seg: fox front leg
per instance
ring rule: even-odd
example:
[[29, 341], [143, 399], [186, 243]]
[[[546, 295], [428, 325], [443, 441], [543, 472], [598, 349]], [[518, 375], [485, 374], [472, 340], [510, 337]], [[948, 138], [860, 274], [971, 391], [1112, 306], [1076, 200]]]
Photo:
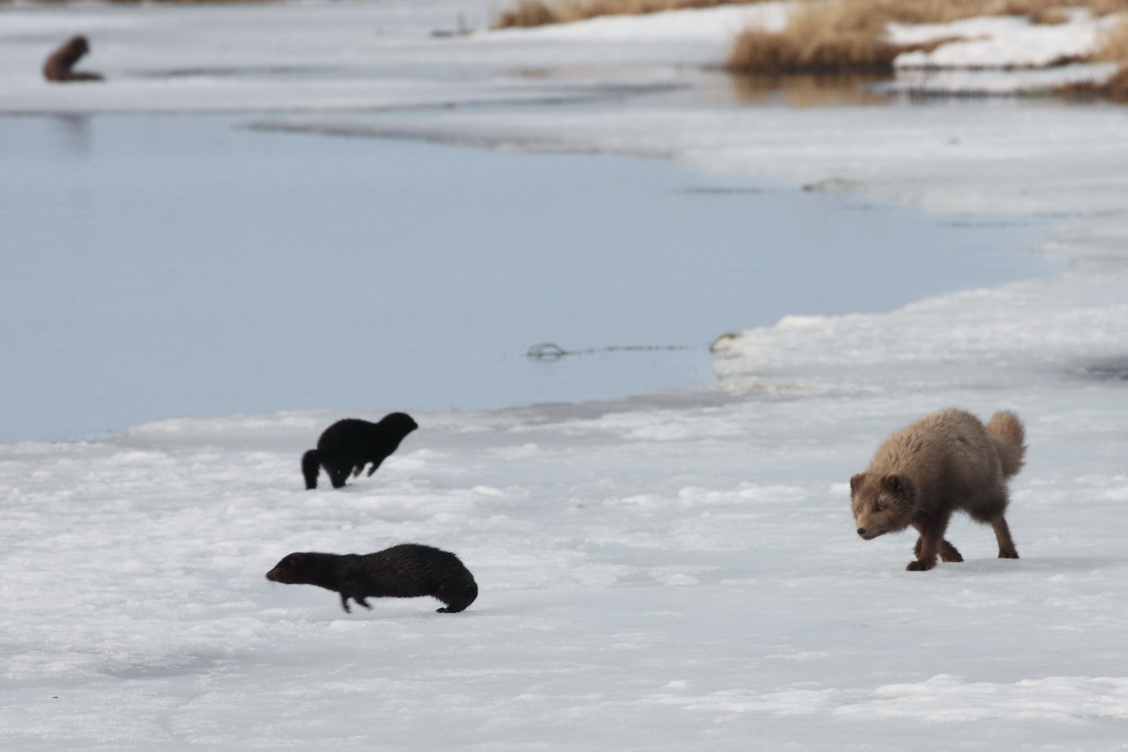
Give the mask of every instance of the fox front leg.
[[[944, 536], [950, 515], [941, 515], [912, 522], [913, 527], [917, 529], [920, 534], [917, 544], [914, 548], [917, 557], [915, 561], [910, 562], [906, 568], [909, 571], [926, 571], [932, 569], [936, 564], [937, 557], [944, 549], [945, 540]], [[947, 544], [951, 554], [960, 555], [951, 544]]]
[[[948, 541], [945, 539], [941, 542], [939, 551], [940, 559], [945, 562], [960, 562], [965, 561], [958, 550]], [[922, 542], [922, 538], [919, 536], [913, 550], [915, 555], [919, 560]]]

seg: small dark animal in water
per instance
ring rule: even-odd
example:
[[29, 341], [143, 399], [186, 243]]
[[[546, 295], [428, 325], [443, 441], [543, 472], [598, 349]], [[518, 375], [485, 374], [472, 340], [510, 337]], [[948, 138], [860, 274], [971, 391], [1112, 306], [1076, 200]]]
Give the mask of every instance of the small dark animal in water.
[[48, 81], [59, 82], [88, 81], [100, 81], [104, 78], [100, 74], [94, 73], [73, 71], [72, 69], [79, 59], [89, 52], [89, 44], [85, 36], [78, 35], [72, 38], [50, 55], [45, 62], [43, 69], [43, 75]]
[[307, 451], [302, 458], [302, 470], [307, 489], [315, 489], [320, 468], [324, 468], [334, 488], [342, 488], [350, 474], [358, 476], [366, 464], [371, 463], [368, 473], [370, 477], [388, 456], [395, 452], [404, 438], [419, 426], [408, 414], [397, 412], [386, 416], [377, 423], [351, 418], [341, 420], [328, 427], [320, 436], [316, 449]]
[[952, 512], [962, 510], [978, 522], [992, 525], [999, 548], [998, 558], [1019, 558], [1004, 515], [1009, 502], [1007, 480], [1020, 472], [1025, 454], [1023, 422], [1009, 410], [995, 413], [985, 427], [976, 416], [961, 410], [949, 409], [930, 414], [889, 437], [879, 448], [866, 471], [851, 477], [851, 499], [858, 535], [867, 540], [912, 526], [920, 533], [913, 550], [917, 558], [906, 566], [911, 572], [933, 569], [938, 554], [944, 562], [963, 562], [961, 553], [944, 537]]
[[286, 556], [265, 575], [268, 580], [288, 584], [311, 584], [340, 593], [342, 609], [351, 614], [348, 600], [352, 599], [365, 608], [372, 608], [365, 599], [371, 597], [387, 597], [404, 598], [431, 596], [446, 604], [438, 613], [455, 613], [463, 611], [477, 598], [478, 590], [474, 577], [455, 554], [422, 544], [408, 543], [394, 546], [379, 552], [362, 555], [307, 552], [295, 552]]

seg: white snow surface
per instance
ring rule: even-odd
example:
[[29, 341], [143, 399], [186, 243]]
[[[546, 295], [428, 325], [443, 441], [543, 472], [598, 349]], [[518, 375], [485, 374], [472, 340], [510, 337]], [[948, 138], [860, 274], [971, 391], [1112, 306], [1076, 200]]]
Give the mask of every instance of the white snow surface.
[[[480, 5], [375, 3], [222, 8], [0, 8], [0, 107], [7, 112], [163, 109], [292, 110], [277, 126], [430, 137], [508, 148], [554, 148], [662, 156], [704, 169], [742, 171], [797, 187], [872, 193], [938, 213], [1056, 217], [1057, 229], [1038, 250], [1070, 262], [1063, 275], [943, 296], [883, 314], [789, 318], [718, 341], [718, 390], [656, 394], [605, 404], [528, 406], [482, 413], [430, 413], [377, 474], [341, 490], [302, 490], [298, 457], [339, 414], [303, 413], [162, 421], [95, 442], [0, 444], [0, 501], [3, 511], [0, 746], [12, 750], [161, 749], [793, 750], [1123, 749], [1128, 706], [1128, 555], [1128, 391], [1128, 119], [1118, 107], [1036, 104], [841, 108], [739, 107], [707, 98], [654, 96], [577, 108], [533, 106], [334, 119], [321, 110], [524, 97], [531, 102], [656, 81], [698, 80], [679, 66], [700, 63], [701, 45], [613, 41], [612, 68], [589, 75], [524, 77], [512, 71], [601, 60], [588, 40], [536, 40], [531, 32], [432, 41], [426, 25]], [[906, 532], [863, 543], [852, 530], [847, 484], [887, 434], [928, 411], [1014, 409], [1027, 423], [1029, 451], [1007, 514], [1022, 560], [996, 560], [991, 531], [957, 517], [948, 534], [968, 560], [924, 573], [905, 572], [914, 538]], [[455, 550], [476, 576], [482, 595], [461, 615], [435, 614], [432, 600], [381, 601], [347, 616], [327, 590], [267, 583], [262, 574], [290, 551], [369, 552], [408, 540]], [[40, 53], [80, 29], [91, 35], [95, 51], [84, 67], [110, 75], [104, 87], [50, 87], [35, 79]], [[202, 64], [240, 69], [156, 78], [129, 73]], [[295, 49], [324, 67], [290, 76], [269, 66], [294, 64]], [[361, 406], [349, 415], [377, 419], [389, 406]]]

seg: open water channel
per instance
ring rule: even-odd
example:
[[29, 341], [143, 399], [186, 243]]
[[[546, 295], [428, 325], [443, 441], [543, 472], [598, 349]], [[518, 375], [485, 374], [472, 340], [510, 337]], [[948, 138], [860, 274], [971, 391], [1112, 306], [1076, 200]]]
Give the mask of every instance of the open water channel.
[[[1030, 253], [1049, 225], [1029, 219], [990, 224], [925, 214], [864, 198], [824, 194], [690, 171], [666, 162], [606, 156], [516, 154], [415, 142], [249, 131], [234, 116], [127, 116], [32, 116], [0, 118], [0, 441], [84, 438], [165, 417], [313, 409], [352, 411], [479, 409], [538, 402], [607, 399], [659, 389], [705, 387], [713, 383], [708, 344], [721, 333], [773, 323], [782, 316], [889, 310], [925, 296], [1048, 273], [1056, 267]], [[553, 361], [529, 359], [528, 348], [546, 341], [580, 353]]]

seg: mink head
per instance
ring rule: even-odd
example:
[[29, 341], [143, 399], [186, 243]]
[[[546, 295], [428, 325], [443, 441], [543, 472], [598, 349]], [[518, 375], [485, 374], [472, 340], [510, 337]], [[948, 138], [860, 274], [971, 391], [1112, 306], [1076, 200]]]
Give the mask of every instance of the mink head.
[[325, 555], [306, 553], [291, 553], [278, 562], [266, 575], [267, 580], [287, 584], [315, 584], [326, 567], [327, 559]]
[[410, 415], [400, 412], [387, 414], [379, 423], [386, 426], [399, 436], [401, 440], [409, 434], [418, 428], [418, 424]]
[[69, 67], [75, 64], [81, 58], [89, 52], [89, 44], [85, 36], [80, 35], [71, 38], [56, 54], [60, 58], [60, 62]]
[[903, 475], [891, 474], [875, 477], [865, 472], [851, 477], [851, 489], [852, 507], [858, 535], [869, 540], [890, 532], [900, 531], [909, 525], [915, 510], [915, 496], [911, 481]]

